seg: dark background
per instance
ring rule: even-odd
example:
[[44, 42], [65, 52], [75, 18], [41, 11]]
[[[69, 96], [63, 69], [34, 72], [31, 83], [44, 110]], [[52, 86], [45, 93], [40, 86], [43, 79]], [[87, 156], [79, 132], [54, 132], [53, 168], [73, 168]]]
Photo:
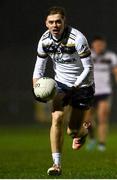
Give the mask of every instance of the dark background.
[[[74, 27], [78, 28], [82, 33], [84, 33], [90, 44], [93, 35], [99, 33], [104, 35], [107, 39], [109, 48], [117, 53], [117, 39], [116, 35], [117, 31], [117, 0], [99, 0], [97, 1], [93, 0], [84, 1], [74, 0], [70, 1], [66, 0], [42, 0], [44, 1], [36, 0], [1, 0], [0, 5], [0, 123], [12, 123], [19, 122], [30, 123], [34, 122], [34, 101], [31, 90], [32, 86], [32, 75], [36, 58], [36, 54], [37, 44], [39, 39], [41, 35], [45, 30], [44, 17], [47, 9], [52, 6], [56, 5], [63, 6], [66, 10], [68, 19], [68, 23]], [[117, 87], [113, 82], [114, 93], [114, 97], [111, 116], [112, 121], [116, 121], [117, 93], [115, 89]], [[53, 72], [49, 72], [51, 77], [52, 73]], [[50, 66], [50, 64], [47, 65]]]

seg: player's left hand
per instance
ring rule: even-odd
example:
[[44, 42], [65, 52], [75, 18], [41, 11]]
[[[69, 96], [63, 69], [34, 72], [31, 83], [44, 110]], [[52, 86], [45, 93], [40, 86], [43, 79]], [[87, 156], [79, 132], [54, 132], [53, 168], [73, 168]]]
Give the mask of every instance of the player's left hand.
[[75, 92], [78, 91], [79, 87], [78, 86], [74, 87], [76, 86], [72, 86], [71, 89], [70, 89], [73, 94]]

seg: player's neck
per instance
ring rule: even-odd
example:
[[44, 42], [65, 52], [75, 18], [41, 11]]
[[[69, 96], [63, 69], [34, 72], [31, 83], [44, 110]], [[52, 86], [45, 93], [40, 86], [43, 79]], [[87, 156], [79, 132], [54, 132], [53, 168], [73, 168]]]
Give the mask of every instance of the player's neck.
[[61, 40], [62, 34], [58, 36], [54, 36], [52, 35], [53, 40], [58, 41], [59, 41], [60, 38]]

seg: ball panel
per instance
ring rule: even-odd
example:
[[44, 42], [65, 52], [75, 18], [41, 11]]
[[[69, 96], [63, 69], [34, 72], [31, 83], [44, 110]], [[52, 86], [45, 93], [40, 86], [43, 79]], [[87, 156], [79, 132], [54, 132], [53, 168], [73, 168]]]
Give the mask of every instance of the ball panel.
[[55, 80], [51, 78], [45, 77], [41, 78], [36, 82], [34, 89], [34, 92], [37, 97], [39, 97], [44, 100], [51, 100], [55, 95], [57, 91], [57, 84]]

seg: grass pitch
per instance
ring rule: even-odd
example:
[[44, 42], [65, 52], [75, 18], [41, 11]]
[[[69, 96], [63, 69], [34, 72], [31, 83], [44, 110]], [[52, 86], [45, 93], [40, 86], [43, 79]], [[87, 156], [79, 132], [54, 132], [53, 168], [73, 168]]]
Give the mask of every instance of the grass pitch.
[[71, 146], [72, 140], [66, 134], [65, 137], [64, 146], [63, 148], [62, 167], [63, 172], [61, 176], [58, 177], [48, 176], [46, 172], [48, 168], [52, 165], [50, 146], [49, 133], [49, 128], [39, 128], [38, 126], [28, 127], [7, 127], [3, 126], [5, 127], [0, 127], [0, 179], [53, 179], [57, 178], [62, 179], [82, 179], [80, 178], [87, 179], [106, 178], [110, 179], [113, 178], [113, 179], [117, 178], [117, 136], [116, 129], [112, 129], [109, 135], [107, 144], [107, 148], [106, 152], [100, 152], [96, 150], [96, 149], [90, 152], [86, 152], [85, 146], [78, 151], [72, 151]]

